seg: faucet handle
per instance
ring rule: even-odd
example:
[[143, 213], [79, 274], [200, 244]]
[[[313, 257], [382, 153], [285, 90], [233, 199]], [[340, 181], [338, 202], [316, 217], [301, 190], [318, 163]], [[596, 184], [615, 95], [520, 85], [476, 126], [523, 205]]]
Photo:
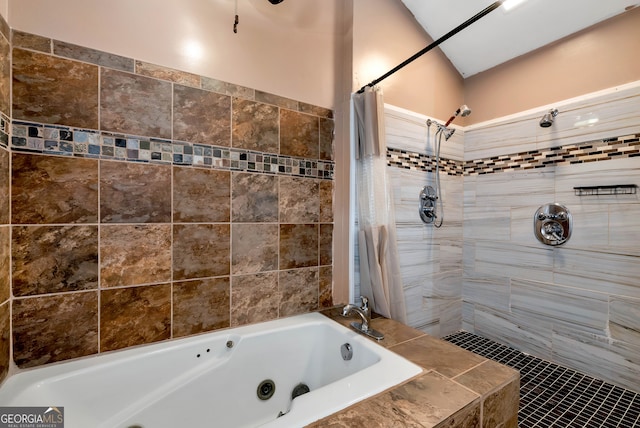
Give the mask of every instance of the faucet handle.
[[369, 301], [368, 297], [364, 296], [361, 296], [362, 305], [361, 307], [362, 309], [365, 313], [368, 319], [369, 317], [370, 319], [371, 313], [369, 305]]
[[361, 308], [364, 309], [368, 309], [369, 305], [369, 301], [368, 297], [364, 296], [361, 296], [362, 305]]

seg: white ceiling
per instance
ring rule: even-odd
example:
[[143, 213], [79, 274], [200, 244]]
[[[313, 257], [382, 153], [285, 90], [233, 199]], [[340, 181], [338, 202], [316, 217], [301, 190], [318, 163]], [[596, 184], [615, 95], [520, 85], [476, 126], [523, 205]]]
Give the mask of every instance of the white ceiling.
[[[636, 5], [638, 0], [529, 0], [508, 11], [502, 7], [490, 13], [441, 44], [440, 47], [464, 78], [488, 69], [569, 35], [625, 11], [627, 7]], [[407, 7], [430, 36], [436, 40], [491, 4], [494, 0], [401, 0]]]

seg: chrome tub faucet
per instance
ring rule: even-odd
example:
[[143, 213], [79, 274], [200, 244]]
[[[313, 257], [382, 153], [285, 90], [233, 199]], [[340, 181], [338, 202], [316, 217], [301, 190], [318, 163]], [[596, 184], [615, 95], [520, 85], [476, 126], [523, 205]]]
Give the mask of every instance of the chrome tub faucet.
[[378, 340], [382, 340], [385, 336], [383, 334], [369, 327], [371, 320], [371, 312], [367, 297], [361, 296], [362, 303], [361, 307], [353, 304], [349, 304], [344, 307], [342, 311], [342, 316], [347, 317], [355, 313], [361, 318], [361, 322], [353, 322], [350, 324], [355, 330]]

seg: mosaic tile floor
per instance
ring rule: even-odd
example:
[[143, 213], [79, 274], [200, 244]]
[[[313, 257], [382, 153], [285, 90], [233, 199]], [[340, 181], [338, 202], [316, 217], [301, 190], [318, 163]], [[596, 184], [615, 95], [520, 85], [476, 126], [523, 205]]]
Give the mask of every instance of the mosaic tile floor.
[[624, 428], [640, 427], [640, 394], [631, 391], [527, 354], [485, 338], [466, 332], [459, 332], [442, 338], [472, 352], [519, 370], [521, 375], [519, 422], [519, 428], [594, 428], [598, 427], [613, 428], [617, 427]]

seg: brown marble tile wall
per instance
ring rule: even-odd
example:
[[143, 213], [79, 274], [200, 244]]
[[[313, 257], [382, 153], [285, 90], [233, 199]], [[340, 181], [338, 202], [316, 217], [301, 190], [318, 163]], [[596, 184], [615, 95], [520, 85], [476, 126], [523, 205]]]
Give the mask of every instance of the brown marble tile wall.
[[163, 165], [154, 165], [118, 162], [102, 161], [100, 173], [100, 188], [101, 196], [100, 205], [101, 221], [105, 223], [159, 223], [171, 221], [171, 167]]
[[102, 68], [101, 74], [100, 97], [100, 129], [110, 131], [165, 138], [171, 138], [171, 111], [172, 85], [167, 82], [142, 76], [110, 69]]
[[[178, 85], [174, 85], [173, 102], [173, 138], [177, 140], [189, 141], [195, 143], [228, 147], [231, 141], [230, 115], [231, 107], [231, 97], [195, 88]], [[207, 120], [203, 120], [206, 116]]]
[[134, 62], [132, 59], [80, 46], [73, 44], [55, 40], [51, 43], [47, 38], [40, 42], [43, 48], [51, 44], [53, 45], [53, 54], [70, 59], [74, 59], [123, 71], [134, 72]]
[[110, 287], [167, 282], [171, 280], [171, 227], [167, 224], [139, 224], [135, 225], [102, 225], [100, 232], [100, 252], [101, 256], [100, 271], [101, 287]]
[[278, 236], [279, 230], [277, 224], [261, 224], [250, 223], [246, 224], [234, 224], [232, 231], [232, 274], [239, 275], [277, 270], [278, 268]]
[[320, 222], [327, 223], [333, 223], [333, 201], [334, 181], [326, 181], [324, 180], [320, 182], [319, 193], [320, 191]]
[[285, 223], [318, 222], [320, 209], [319, 185], [318, 181], [295, 177], [280, 177], [279, 217], [281, 222]]
[[233, 127], [232, 131], [233, 139], [233, 147], [264, 151], [264, 152], [277, 153], [279, 148], [279, 109], [275, 106], [239, 98], [233, 98]]
[[183, 282], [177, 282], [173, 284], [173, 336], [178, 337], [210, 331], [230, 326], [230, 282], [228, 277], [214, 278]]
[[106, 290], [101, 290], [100, 303], [100, 351], [106, 351], [118, 349], [130, 346], [154, 342], [170, 338], [171, 334], [171, 284], [166, 284]]
[[13, 49], [13, 107], [12, 114], [14, 119], [27, 120], [44, 123], [59, 124], [94, 129], [98, 128], [98, 66], [65, 59], [41, 53], [18, 49]]
[[74, 223], [96, 223], [98, 214], [98, 161], [90, 159], [67, 158], [16, 153], [12, 153], [12, 192], [11, 196], [12, 218], [12, 224], [51, 224]]
[[10, 115], [10, 105], [11, 107], [10, 98], [11, 76], [10, 53], [10, 43], [4, 36], [0, 35], [0, 112], [1, 112], [8, 116]]
[[226, 171], [207, 170], [184, 167], [173, 167], [173, 222], [230, 222], [230, 217], [231, 193], [230, 186], [231, 174]]
[[333, 270], [331, 266], [321, 266], [319, 269], [319, 308], [328, 308], [334, 305], [332, 298]]
[[135, 69], [137, 74], [177, 83], [177, 84], [195, 87], [199, 87], [201, 78], [200, 76], [194, 74], [165, 67], [141, 61], [135, 61]]
[[278, 178], [274, 176], [264, 175], [256, 175], [244, 173], [234, 173], [232, 177], [232, 222], [278, 222]]
[[94, 225], [80, 226], [12, 226], [12, 265], [13, 293], [15, 297], [43, 294], [94, 289], [98, 286], [98, 227]]
[[[9, 153], [4, 147], [0, 147], [0, 383], [4, 380], [7, 375], [11, 359], [10, 350], [11, 335], [10, 326], [10, 311], [11, 303], [9, 300], [11, 296], [10, 273], [11, 260], [10, 255], [10, 211], [9, 195], [10, 183]], [[9, 94], [9, 86], [0, 89], [0, 91], [6, 90], [7, 100], [6, 109], [10, 105], [8, 96]], [[0, 42], [7, 40], [0, 35]], [[5, 61], [5, 54], [0, 59], [0, 61]], [[6, 59], [8, 64], [9, 57], [7, 52]], [[0, 98], [5, 95], [0, 93]], [[0, 86], [4, 83], [0, 82]]]
[[234, 276], [231, 298], [231, 325], [236, 326], [271, 320], [278, 318], [280, 295], [277, 272], [265, 272], [260, 274]]
[[179, 224], [173, 226], [173, 278], [179, 280], [217, 276], [230, 275], [230, 228], [228, 224]]
[[314, 116], [309, 115], [289, 110], [282, 109], [280, 119], [280, 153], [292, 156], [319, 158], [319, 118]]
[[12, 30], [12, 42], [13, 48], [21, 48], [33, 50], [42, 52], [47, 53], [51, 53], [51, 47], [52, 43], [51, 39], [47, 38], [37, 35], [29, 33], [22, 32], [17, 30]]
[[4, 380], [8, 372], [11, 359], [10, 350], [11, 336], [10, 325], [10, 302], [6, 301], [0, 305], [0, 381]]
[[305, 267], [318, 266], [318, 225], [312, 224], [280, 224], [280, 269], [291, 269]]
[[0, 226], [0, 304], [2, 304], [8, 300], [11, 294], [10, 275], [11, 258], [10, 257], [10, 226]]
[[12, 360], [22, 368], [229, 327], [270, 320], [332, 306], [333, 160], [333, 116], [330, 110], [248, 88], [28, 33], [13, 31], [13, 99], [9, 99], [9, 52], [0, 35], [0, 85], [0, 112], [13, 106], [13, 114], [0, 137], [0, 382]]
[[334, 121], [329, 119], [324, 118], [320, 118], [319, 126], [320, 124], [319, 157], [321, 159], [330, 160], [334, 160], [334, 152], [333, 148], [334, 134]]
[[5, 37], [6, 40], [10, 40], [10, 36], [11, 30], [7, 22], [4, 17], [0, 16], [0, 34]]
[[333, 224], [320, 224], [319, 247], [319, 265], [333, 265]]
[[10, 222], [10, 191], [9, 193], [10, 183], [9, 152], [0, 146], [0, 225], [9, 224]]
[[98, 295], [96, 291], [77, 293], [70, 293], [48, 296], [41, 296], [25, 299], [14, 299], [12, 303], [13, 311], [12, 315], [13, 359], [18, 366], [24, 368], [98, 353]]
[[281, 293], [280, 310], [280, 316], [288, 316], [313, 311], [318, 309], [318, 294], [319, 274], [317, 266], [312, 268], [285, 270], [279, 272], [279, 288]]

